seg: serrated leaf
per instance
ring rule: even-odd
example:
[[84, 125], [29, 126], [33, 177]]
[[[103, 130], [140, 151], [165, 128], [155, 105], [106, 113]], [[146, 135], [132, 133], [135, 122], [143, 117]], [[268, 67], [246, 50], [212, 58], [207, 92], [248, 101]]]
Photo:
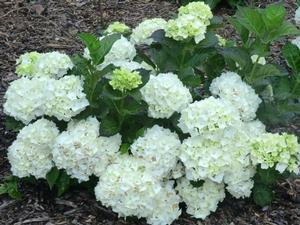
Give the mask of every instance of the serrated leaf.
[[46, 179], [48, 183], [50, 190], [53, 188], [56, 183], [57, 180], [60, 174], [59, 170], [55, 167], [54, 167], [47, 173], [46, 178]]
[[257, 65], [257, 69], [255, 70], [254, 75], [252, 78], [252, 83], [257, 82], [257, 80], [264, 79], [268, 77], [271, 77], [282, 76], [281, 71], [275, 66], [271, 64], [262, 65], [258, 64], [260, 65]]
[[291, 69], [292, 67], [293, 72], [297, 74], [298, 73], [300, 72], [300, 52], [299, 48], [296, 45], [289, 43], [283, 47], [283, 52], [282, 50], [283, 56], [287, 62], [288, 65]]
[[103, 62], [106, 55], [110, 50], [113, 44], [119, 39], [120, 39], [121, 35], [116, 33], [106, 36], [102, 39], [100, 40], [95, 36], [89, 33], [80, 33], [79, 36], [80, 38], [88, 48], [92, 61], [94, 65], [98, 65]]
[[69, 188], [70, 187], [71, 179], [69, 175], [64, 171], [62, 172], [61, 172], [59, 177], [56, 183], [57, 189], [57, 195], [60, 196], [64, 194]]
[[108, 115], [102, 119], [100, 129], [100, 134], [104, 136], [111, 136], [117, 134], [120, 130], [120, 126], [117, 119], [114, 117], [110, 115]]
[[238, 64], [243, 70], [248, 71], [250, 70], [252, 63], [252, 61], [247, 51], [241, 48], [234, 47], [230, 47], [228, 48], [224, 48], [220, 53], [226, 58], [224, 59], [228, 59], [232, 60]]
[[266, 27], [269, 31], [275, 29], [281, 24], [282, 24], [285, 18], [286, 12], [285, 8], [284, 8], [283, 4], [279, 3], [281, 4], [272, 4], [265, 9], [264, 8], [261, 12], [263, 20], [266, 26]]
[[24, 126], [25, 128], [25, 124], [24, 124], [20, 121], [15, 120], [13, 117], [6, 116], [5, 119], [5, 127], [6, 129], [11, 131], [14, 132], [19, 132]]
[[253, 191], [253, 195], [254, 201], [257, 205], [262, 206], [260, 207], [266, 206], [271, 204], [274, 196], [272, 191], [273, 190], [263, 185], [258, 185], [254, 187]]
[[124, 108], [123, 107], [123, 112], [128, 115], [136, 115], [145, 112], [147, 112], [147, 104], [144, 102], [138, 102], [133, 99], [134, 98], [129, 97], [125, 99]]

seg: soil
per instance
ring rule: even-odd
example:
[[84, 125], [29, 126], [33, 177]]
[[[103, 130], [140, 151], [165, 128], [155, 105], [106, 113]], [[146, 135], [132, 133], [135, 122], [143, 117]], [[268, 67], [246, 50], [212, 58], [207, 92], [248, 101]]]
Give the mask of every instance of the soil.
[[[0, 182], [10, 173], [8, 163], [6, 159], [6, 149], [15, 138], [15, 134], [4, 130], [4, 116], [2, 108], [4, 94], [9, 82], [15, 79], [14, 69], [16, 58], [22, 53], [35, 50], [41, 52], [57, 50], [69, 53], [82, 50], [82, 46], [75, 34], [86, 31], [96, 33], [111, 21], [121, 21], [129, 25], [134, 26], [145, 18], [159, 17], [170, 18], [176, 13], [177, 4], [156, 0], [112, 0], [102, 1], [103, 19], [101, 15], [100, 0], [64, 0], [60, 1], [50, 0], [25, 1], [19, 0], [0, 0], [0, 9], [0, 109]], [[32, 225], [112, 225], [142, 225], [147, 224], [142, 220], [118, 218], [115, 213], [97, 203], [92, 192], [85, 190], [72, 190], [60, 198], [54, 199], [50, 196], [45, 184], [32, 185], [22, 184], [21, 188], [23, 196], [20, 201], [13, 200], [4, 195], [0, 196], [0, 225], [19, 225], [23, 224]], [[271, 206], [263, 208], [258, 207], [249, 200], [226, 199], [215, 212], [205, 220], [195, 220], [186, 215], [181, 216], [174, 224], [179, 225], [248, 225], [252, 224], [261, 225], [300, 225], [300, 178], [291, 181], [286, 181], [278, 185], [275, 196], [275, 200]], [[280, 49], [285, 40], [273, 47], [273, 56], [269, 59], [276, 63], [285, 64], [279, 55]], [[289, 19], [293, 18], [296, 7], [295, 0], [285, 0], [285, 5], [287, 9]], [[300, 135], [300, 122], [275, 129], [282, 131], [287, 130]], [[230, 25], [226, 24], [225, 28], [219, 32], [226, 38], [236, 38]], [[215, 11], [219, 15], [225, 17], [234, 13], [231, 9], [222, 8]], [[258, 1], [257, 5], [262, 7], [275, 0]]]

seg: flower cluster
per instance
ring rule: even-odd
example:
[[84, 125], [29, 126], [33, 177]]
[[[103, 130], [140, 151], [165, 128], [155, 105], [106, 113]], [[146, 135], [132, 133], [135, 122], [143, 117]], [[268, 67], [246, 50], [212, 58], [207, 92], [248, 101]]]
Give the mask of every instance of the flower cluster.
[[167, 118], [171, 117], [174, 112], [181, 112], [192, 101], [192, 97], [190, 93], [188, 88], [183, 85], [183, 84], [175, 74], [171, 73], [167, 73], [163, 74], [159, 74], [156, 76], [151, 76], [148, 82], [141, 90], [142, 95], [144, 100], [149, 106], [148, 113], [150, 117], [157, 118]]
[[129, 70], [122, 68], [120, 69], [118, 69], [114, 70], [110, 81], [109, 84], [114, 88], [112, 89], [118, 90], [123, 92], [127, 90], [131, 90], [136, 88], [141, 84], [142, 84], [141, 76], [138, 72], [134, 71], [135, 72], [130, 72]]
[[53, 160], [58, 168], [63, 169], [72, 177], [78, 179], [78, 181], [87, 181], [92, 174], [99, 176], [101, 175], [109, 163], [114, 159], [121, 145], [121, 136], [117, 135], [110, 137], [99, 137], [99, 128], [100, 124], [96, 118], [89, 117], [88, 119], [79, 121], [72, 121], [68, 124], [68, 128], [57, 137], [53, 147]]
[[213, 16], [211, 10], [209, 6], [202, 2], [193, 2], [185, 6], [179, 7], [179, 13], [178, 18], [168, 21], [166, 28], [166, 36], [174, 39], [179, 41], [184, 40], [188, 38], [194, 38], [195, 42], [198, 43], [205, 38], [205, 34], [208, 26], [210, 24], [210, 20]]
[[52, 159], [52, 147], [59, 132], [55, 124], [52, 122], [45, 119], [41, 119], [23, 128], [18, 135], [17, 138], [9, 148], [8, 151], [8, 159], [11, 165], [11, 168], [13, 175], [20, 177], [34, 176], [36, 178], [45, 178], [47, 173], [50, 171], [53, 166]]
[[165, 183], [158, 180], [150, 173], [146, 169], [144, 160], [125, 155], [123, 155], [116, 159], [113, 164], [109, 165], [106, 170], [100, 178], [98, 184], [95, 189], [96, 198], [106, 206], [110, 207], [121, 216], [133, 215], [139, 218], [144, 217], [146, 218], [148, 222], [154, 225], [160, 225], [171, 224], [181, 213], [179, 206], [180, 199], [173, 188], [172, 182]]
[[157, 177], [166, 177], [170, 172], [170, 171], [176, 167], [177, 159], [179, 152], [179, 148], [181, 143], [176, 133], [173, 133], [169, 130], [161, 127], [157, 125], [146, 130], [144, 136], [140, 137], [132, 144], [130, 149], [132, 153], [135, 157], [143, 159], [150, 163], [146, 165], [146, 168]]
[[214, 79], [211, 84], [210, 90], [213, 95], [218, 96], [223, 99], [230, 101], [232, 105], [238, 109], [241, 117], [243, 121], [249, 121], [253, 120], [256, 116], [256, 112], [261, 102], [260, 98], [250, 86], [242, 81], [241, 77], [237, 74], [232, 72], [226, 72], [219, 77]]
[[167, 22], [163, 19], [159, 18], [153, 18], [155, 19], [150, 19], [146, 20], [141, 23], [135, 28], [133, 30], [131, 36], [131, 42], [134, 44], [145, 44], [150, 45], [153, 41], [153, 39], [151, 37], [151, 36], [155, 31], [160, 30], [164, 30], [166, 26]]
[[6, 101], [4, 104], [4, 112], [18, 120], [22, 121], [23, 123], [27, 124], [34, 119], [43, 115], [54, 116], [61, 120], [69, 121], [73, 117], [85, 109], [89, 104], [83, 91], [82, 82], [78, 76], [66, 76], [57, 80], [52, 78], [44, 77], [30, 79], [25, 77], [19, 79], [12, 82], [7, 91], [4, 97]]
[[65, 75], [69, 70], [73, 68], [73, 64], [69, 56], [58, 52], [41, 53], [33, 52], [22, 54], [18, 60], [17, 58], [17, 63], [16, 72], [18, 76], [23, 76], [31, 78], [32, 77], [40, 77], [59, 78]]
[[287, 170], [291, 172], [299, 173], [299, 169], [300, 163], [299, 164], [300, 154], [300, 147], [297, 141], [297, 137], [286, 133], [281, 134], [283, 135], [266, 133], [252, 140], [251, 145], [251, 157], [254, 165], [259, 164], [264, 169], [274, 167], [281, 173]]
[[114, 22], [109, 25], [105, 31], [105, 34], [110, 34], [117, 33], [128, 34], [130, 31], [130, 26], [129, 28], [126, 24], [116, 21], [118, 22]]
[[210, 213], [216, 211], [219, 202], [223, 201], [225, 197], [224, 185], [222, 184], [215, 183], [207, 179], [201, 187], [195, 187], [191, 184], [189, 180], [183, 178], [178, 181], [176, 189], [184, 202], [186, 203], [187, 207], [187, 212], [197, 218], [205, 219]]

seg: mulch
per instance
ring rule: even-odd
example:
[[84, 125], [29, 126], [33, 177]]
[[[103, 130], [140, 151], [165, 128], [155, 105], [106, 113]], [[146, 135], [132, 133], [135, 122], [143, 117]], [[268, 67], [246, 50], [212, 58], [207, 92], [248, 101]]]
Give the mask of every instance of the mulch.
[[[10, 174], [9, 167], [6, 157], [6, 149], [15, 138], [15, 134], [5, 131], [4, 126], [5, 117], [2, 110], [3, 96], [10, 81], [15, 80], [14, 68], [16, 58], [22, 53], [35, 50], [40, 52], [44, 52], [56, 50], [71, 53], [82, 50], [82, 45], [76, 36], [78, 32], [89, 32], [96, 33], [111, 21], [122, 21], [133, 27], [145, 18], [159, 17], [169, 18], [176, 14], [177, 5], [165, 1], [153, 0], [112, 0], [102, 1], [102, 10], [99, 4], [100, 0], [64, 0], [60, 1], [50, 0], [0, 0], [0, 7], [0, 148], [0, 183], [5, 176]], [[34, 185], [22, 184], [22, 192], [23, 196], [20, 201], [13, 200], [5, 196], [0, 196], [0, 225], [64, 225], [146, 225], [145, 221], [132, 218], [118, 218], [115, 213], [97, 203], [92, 192], [85, 190], [72, 190], [60, 198], [54, 199], [50, 196], [45, 184]], [[279, 184], [276, 191], [275, 200], [271, 206], [263, 208], [258, 207], [249, 200], [226, 199], [215, 212], [205, 220], [196, 220], [184, 215], [173, 224], [178, 225], [287, 225], [300, 225], [300, 179]], [[285, 64], [279, 55], [280, 49], [285, 40], [272, 47], [273, 54], [271, 60], [276, 63]], [[289, 131], [300, 135], [300, 122], [276, 128], [277, 131]], [[285, 4], [288, 12], [287, 18], [292, 19], [296, 7], [295, 0], [286, 0]], [[226, 24], [225, 28], [219, 32], [226, 38], [236, 38], [230, 25]], [[233, 15], [233, 10], [223, 8], [216, 11], [219, 16]], [[258, 1], [257, 5], [262, 7], [275, 0]], [[103, 10], [103, 19], [100, 15]]]

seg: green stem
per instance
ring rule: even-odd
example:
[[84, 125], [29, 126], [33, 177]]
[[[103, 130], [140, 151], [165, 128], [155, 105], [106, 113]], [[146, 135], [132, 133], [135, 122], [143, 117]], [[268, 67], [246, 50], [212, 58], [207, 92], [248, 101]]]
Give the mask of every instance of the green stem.
[[250, 76], [248, 80], [248, 81], [251, 85], [253, 82], [254, 74], [258, 65], [258, 62], [261, 57], [259, 55], [257, 59], [254, 64], [254, 65], [250, 74]]

